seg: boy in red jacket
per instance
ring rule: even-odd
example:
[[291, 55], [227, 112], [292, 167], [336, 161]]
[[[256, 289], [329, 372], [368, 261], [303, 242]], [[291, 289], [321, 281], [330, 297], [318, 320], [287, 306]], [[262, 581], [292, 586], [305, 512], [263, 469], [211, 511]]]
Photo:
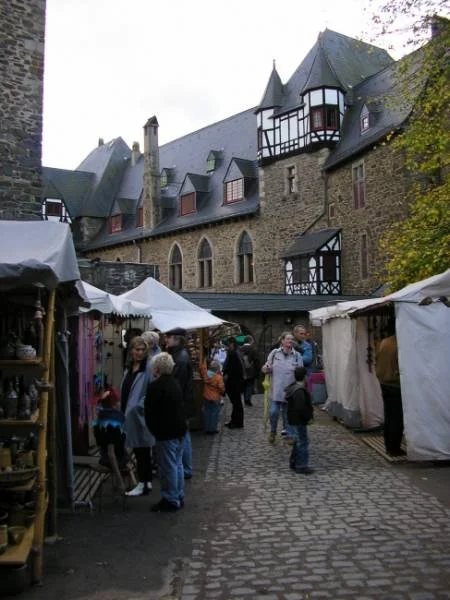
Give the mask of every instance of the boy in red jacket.
[[203, 392], [203, 399], [204, 429], [206, 434], [214, 434], [218, 433], [218, 424], [220, 413], [220, 402], [222, 397], [225, 392], [225, 387], [221, 371], [220, 362], [212, 360], [208, 367], [205, 359], [200, 366], [200, 372], [204, 383]]

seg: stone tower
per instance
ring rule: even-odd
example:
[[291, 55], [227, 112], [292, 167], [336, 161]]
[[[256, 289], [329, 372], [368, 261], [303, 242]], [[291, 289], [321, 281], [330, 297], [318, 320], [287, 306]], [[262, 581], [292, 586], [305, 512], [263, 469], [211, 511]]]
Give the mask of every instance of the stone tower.
[[41, 218], [41, 173], [44, 49], [46, 0], [10, 0], [0, 3], [0, 38], [2, 42], [2, 58], [0, 65], [0, 219], [21, 219], [32, 220]]

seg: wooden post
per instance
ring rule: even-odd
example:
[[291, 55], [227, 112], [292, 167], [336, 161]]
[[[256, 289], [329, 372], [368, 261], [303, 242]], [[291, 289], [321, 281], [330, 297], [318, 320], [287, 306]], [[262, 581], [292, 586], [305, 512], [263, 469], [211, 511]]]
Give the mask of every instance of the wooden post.
[[50, 290], [46, 319], [44, 346], [42, 354], [44, 369], [41, 380], [39, 419], [40, 427], [38, 434], [38, 452], [37, 456], [38, 476], [37, 508], [36, 513], [34, 543], [36, 554], [33, 563], [32, 577], [34, 582], [38, 582], [42, 579], [43, 559], [43, 546], [45, 527], [45, 517], [48, 499], [47, 497], [46, 474], [47, 449], [46, 444], [50, 378], [51, 362], [53, 354], [52, 344], [53, 340], [54, 316], [56, 290]]
[[55, 380], [55, 331], [53, 327], [52, 344], [52, 349], [50, 361], [50, 380], [54, 386], [49, 390], [48, 423], [48, 432], [47, 436], [48, 446], [49, 491], [48, 524], [48, 534], [51, 538], [57, 535], [57, 499], [58, 495], [57, 474], [56, 430], [57, 414]]

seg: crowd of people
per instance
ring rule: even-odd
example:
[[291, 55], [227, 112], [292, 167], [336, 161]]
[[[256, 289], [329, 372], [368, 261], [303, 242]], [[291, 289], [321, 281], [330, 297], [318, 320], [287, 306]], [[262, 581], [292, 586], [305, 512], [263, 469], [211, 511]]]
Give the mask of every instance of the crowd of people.
[[[184, 481], [192, 477], [193, 471], [191, 437], [188, 424], [195, 414], [194, 393], [194, 375], [190, 355], [186, 347], [186, 331], [179, 327], [165, 333], [163, 341], [157, 331], [136, 332], [129, 338], [124, 373], [118, 393], [106, 388], [100, 395], [94, 431], [101, 452], [100, 463], [113, 469], [122, 469], [130, 459], [128, 452], [133, 453], [137, 476], [134, 487], [125, 493], [131, 497], [148, 495], [152, 489], [153, 476], [157, 472], [160, 483], [161, 499], [150, 508], [155, 512], [175, 512], [184, 507]], [[256, 383], [263, 374], [270, 374], [270, 443], [275, 442], [280, 414], [282, 419], [282, 436], [288, 437], [293, 446], [289, 465], [296, 473], [309, 474], [312, 470], [309, 465], [309, 445], [307, 426], [312, 418], [312, 402], [306, 387], [306, 377], [313, 367], [315, 349], [304, 326], [298, 325], [290, 332], [283, 332], [261, 368], [253, 337], [246, 335], [240, 344], [237, 337], [229, 337], [225, 343], [218, 341], [210, 351], [205, 349], [199, 371], [203, 382], [203, 426], [206, 435], [213, 435], [219, 432], [220, 412], [227, 396], [231, 404], [231, 418], [225, 425], [230, 429], [242, 429], [244, 425], [244, 406], [251, 407]], [[114, 447], [114, 459], [110, 449]]]

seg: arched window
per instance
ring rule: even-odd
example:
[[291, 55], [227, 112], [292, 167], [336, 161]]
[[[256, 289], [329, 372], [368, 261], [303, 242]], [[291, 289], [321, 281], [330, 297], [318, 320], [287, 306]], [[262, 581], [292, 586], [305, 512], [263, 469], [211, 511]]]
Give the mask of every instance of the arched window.
[[199, 287], [202, 288], [208, 287], [212, 287], [212, 252], [211, 247], [209, 243], [206, 239], [203, 239], [200, 245], [198, 254], [199, 276]]
[[172, 289], [178, 290], [182, 289], [182, 257], [180, 249], [178, 245], [175, 245], [172, 251], [170, 260], [169, 271], [169, 287]]
[[253, 248], [251, 238], [247, 232], [243, 232], [240, 238], [239, 242], [237, 255], [238, 263], [238, 283], [249, 283], [253, 282]]

